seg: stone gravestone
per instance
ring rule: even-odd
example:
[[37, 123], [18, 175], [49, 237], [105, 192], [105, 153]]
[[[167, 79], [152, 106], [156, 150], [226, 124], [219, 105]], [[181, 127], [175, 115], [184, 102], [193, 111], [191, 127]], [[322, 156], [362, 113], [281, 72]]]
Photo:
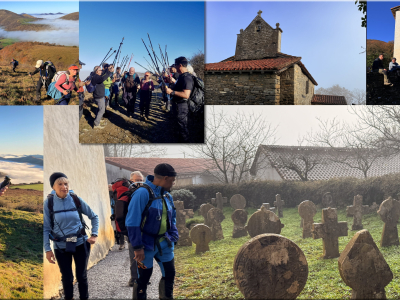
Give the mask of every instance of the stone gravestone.
[[239, 194], [236, 194], [231, 197], [230, 202], [231, 206], [236, 210], [237, 209], [244, 209], [246, 206], [246, 200], [243, 196]]
[[307, 200], [304, 201], [299, 204], [298, 209], [299, 214], [304, 222], [303, 227], [303, 238], [307, 238], [312, 237], [312, 232], [313, 218], [317, 211], [315, 204], [311, 201]]
[[313, 238], [316, 239], [322, 238], [323, 242], [323, 256], [325, 259], [339, 257], [339, 245], [338, 240], [339, 236], [348, 236], [348, 231], [347, 222], [337, 222], [337, 212], [336, 208], [327, 208], [322, 210], [322, 223], [314, 223], [312, 228]]
[[208, 203], [204, 204], [203, 203], [200, 207], [200, 214], [203, 216], [204, 220], [204, 224], [208, 226], [209, 226], [207, 218], [207, 214], [210, 209], [214, 208], [214, 206]]
[[369, 207], [369, 213], [373, 213], [377, 212], [378, 208], [379, 210], [379, 206], [376, 202], [372, 202], [374, 203]]
[[399, 245], [399, 241], [397, 225], [400, 214], [400, 202], [389, 197], [388, 199], [384, 200], [381, 204], [379, 209], [377, 213], [379, 214], [383, 222], [385, 223], [383, 228], [381, 242], [381, 246], [384, 247], [394, 245]]
[[272, 233], [281, 234], [281, 229], [285, 226], [281, 222], [278, 216], [264, 207], [252, 214], [250, 218], [246, 227], [245, 227], [251, 237], [254, 237], [260, 234], [267, 233]]
[[283, 212], [282, 207], [283, 209], [284, 202], [285, 201], [281, 200], [281, 196], [282, 195], [278, 194], [276, 196], [276, 201], [274, 201], [274, 204], [277, 209], [279, 218], [282, 218], [283, 216]]
[[221, 223], [225, 218], [224, 214], [223, 214], [222, 210], [221, 210], [217, 208], [213, 208], [209, 210], [207, 215], [207, 219], [210, 225], [209, 226], [211, 230], [212, 234], [212, 240], [219, 240], [224, 239]]
[[363, 215], [368, 213], [369, 211], [369, 206], [367, 205], [362, 205], [362, 201], [363, 199], [361, 195], [358, 195], [354, 197], [353, 204], [352, 206], [347, 206], [346, 211], [348, 217], [353, 215], [353, 221], [352, 230], [359, 230], [363, 229], [362, 221], [362, 217]]
[[188, 228], [186, 226], [186, 219], [194, 216], [193, 210], [191, 209], [184, 209], [184, 202], [182, 201], [174, 201], [174, 203], [176, 210], [176, 226], [178, 230], [179, 235], [179, 239], [177, 245], [182, 246], [191, 246], [192, 242], [190, 238], [190, 232]]
[[232, 221], [233, 221], [234, 225], [232, 236], [234, 238], [238, 238], [243, 236], [247, 236], [247, 231], [245, 227], [247, 221], [248, 215], [246, 210], [242, 209], [237, 209], [232, 213], [231, 217]]
[[356, 233], [347, 245], [341, 254], [338, 260], [339, 272], [345, 284], [352, 288], [352, 299], [386, 299], [385, 291], [384, 287], [390, 283], [393, 278], [393, 274], [379, 249], [378, 248], [369, 232], [366, 230], [361, 230]]
[[203, 224], [197, 224], [190, 232], [190, 237], [192, 241], [192, 242], [196, 244], [196, 254], [205, 252], [210, 250], [209, 247], [209, 242], [210, 242], [212, 238], [211, 229], [207, 226]]
[[216, 198], [212, 198], [212, 204], [216, 205], [218, 209], [223, 210], [223, 204], [228, 202], [226, 202], [226, 197], [222, 197], [222, 195], [219, 191], [217, 194], [216, 192]]
[[272, 211], [272, 212], [276, 213], [276, 208], [274, 207], [270, 207], [270, 204], [268, 203], [263, 203], [262, 205], [260, 208], [260, 210], [262, 206], [263, 208], [264, 207], [268, 210]]
[[308, 264], [305, 256], [301, 249], [292, 241], [278, 234], [263, 234], [248, 240], [239, 250], [234, 260], [233, 273], [236, 284], [243, 295], [245, 299], [295, 299], [302, 291], [307, 281], [308, 275]]
[[323, 196], [322, 201], [322, 207], [325, 208], [331, 207], [332, 208], [336, 208], [336, 201], [334, 201], [332, 196], [330, 192], [326, 192]]

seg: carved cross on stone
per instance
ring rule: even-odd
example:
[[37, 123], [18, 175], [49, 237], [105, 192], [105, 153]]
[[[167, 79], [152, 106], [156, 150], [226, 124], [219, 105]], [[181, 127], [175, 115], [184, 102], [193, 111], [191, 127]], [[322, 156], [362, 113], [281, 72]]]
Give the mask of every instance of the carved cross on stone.
[[223, 204], [228, 202], [226, 197], [222, 197], [222, 195], [219, 191], [217, 194], [216, 192], [216, 198], [212, 198], [212, 204], [216, 205], [218, 209], [223, 210]]
[[257, 15], [261, 17], [262, 11], [260, 9], [257, 14]]
[[377, 213], [379, 214], [383, 222], [385, 222], [382, 233], [381, 243], [381, 247], [394, 245], [399, 245], [399, 241], [397, 225], [400, 214], [400, 202], [389, 197], [388, 199], [382, 202], [379, 209]]
[[194, 226], [192, 230], [190, 232], [190, 237], [192, 241], [196, 244], [196, 254], [205, 252], [210, 250], [208, 245], [212, 238], [212, 234], [210, 228], [207, 226], [203, 224], [199, 224], [195, 226]]
[[276, 201], [274, 201], [274, 205], [276, 206], [278, 213], [278, 217], [281, 218], [283, 217], [283, 213], [282, 208], [284, 204], [284, 202], [285, 201], [281, 200], [281, 196], [282, 195], [278, 194], [276, 196]]
[[298, 211], [304, 223], [303, 224], [303, 238], [307, 238], [312, 237], [312, 232], [313, 218], [317, 211], [315, 204], [312, 201], [306, 200], [302, 202], [301, 202], [299, 206], [298, 207]]
[[318, 239], [322, 238], [323, 242], [323, 250], [324, 258], [334, 258], [339, 257], [339, 247], [338, 238], [341, 236], [347, 236], [348, 234], [347, 222], [337, 222], [337, 212], [336, 208], [328, 208], [326, 209], [322, 209], [322, 223], [314, 223], [312, 229], [313, 238]]
[[346, 212], [348, 217], [349, 216], [353, 216], [353, 221], [352, 230], [359, 230], [363, 229], [362, 220], [362, 216], [369, 213], [369, 206], [367, 205], [362, 205], [362, 201], [363, 199], [361, 195], [358, 195], [354, 197], [353, 204], [352, 206], [347, 206]]
[[189, 235], [189, 230], [186, 226], [186, 222], [185, 220], [194, 216], [193, 210], [191, 209], [184, 209], [184, 202], [182, 201], [174, 201], [174, 203], [176, 210], [176, 226], [178, 230], [179, 236], [179, 238], [178, 245], [183, 246], [191, 246], [192, 242]]
[[357, 232], [347, 245], [341, 254], [338, 260], [339, 271], [343, 280], [348, 286], [352, 288], [352, 295], [351, 299], [386, 299], [385, 291], [384, 287], [390, 283], [393, 278], [393, 274], [379, 249], [378, 248], [369, 232], [366, 230], [362, 230]]

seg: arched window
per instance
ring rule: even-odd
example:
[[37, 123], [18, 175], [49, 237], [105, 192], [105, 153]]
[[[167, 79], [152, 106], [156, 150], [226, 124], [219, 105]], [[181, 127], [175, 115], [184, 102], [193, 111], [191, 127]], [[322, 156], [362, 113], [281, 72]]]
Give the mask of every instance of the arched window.
[[309, 80], [307, 80], [306, 83], [306, 94], [310, 93], [309, 92]]
[[261, 30], [261, 25], [257, 25], [257, 32], [260, 32]]

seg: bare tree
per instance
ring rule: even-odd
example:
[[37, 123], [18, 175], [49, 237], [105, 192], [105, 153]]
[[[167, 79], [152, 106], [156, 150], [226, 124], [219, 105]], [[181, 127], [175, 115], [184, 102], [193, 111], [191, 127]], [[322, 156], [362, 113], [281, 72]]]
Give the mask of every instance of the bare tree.
[[105, 157], [159, 157], [165, 155], [166, 151], [166, 147], [151, 145], [145, 145], [123, 144], [103, 144]]
[[198, 77], [203, 80], [204, 80], [204, 63], [205, 57], [204, 53], [200, 50], [198, 52], [194, 54], [190, 59], [189, 57], [189, 62], [192, 66], [197, 76]]
[[261, 144], [271, 144], [275, 143], [276, 128], [272, 127], [261, 114], [241, 112], [238, 108], [235, 115], [225, 115], [223, 109], [210, 106], [207, 109], [207, 116], [205, 144], [194, 145], [190, 146], [193, 152], [190, 156], [198, 158], [204, 158], [205, 163], [210, 173], [214, 175], [217, 180], [224, 183], [238, 183], [250, 179], [249, 172], [258, 149]]
[[344, 96], [346, 99], [347, 104], [351, 104], [354, 96], [353, 97], [353, 93], [349, 90], [336, 84], [331, 87], [327, 88], [318, 88], [315, 92], [315, 94], [329, 95], [340, 96]]
[[352, 92], [353, 97], [352, 100], [352, 104], [361, 105], [365, 105], [366, 103], [366, 90], [364, 89], [355, 88]]

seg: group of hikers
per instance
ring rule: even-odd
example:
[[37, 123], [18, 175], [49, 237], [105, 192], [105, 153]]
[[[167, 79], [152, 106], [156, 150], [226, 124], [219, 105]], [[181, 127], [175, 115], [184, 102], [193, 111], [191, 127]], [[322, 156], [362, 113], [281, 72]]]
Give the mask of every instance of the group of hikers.
[[[147, 299], [147, 288], [153, 269], [153, 258], [157, 261], [161, 269], [162, 277], [159, 283], [159, 299], [173, 299], [173, 290], [175, 274], [174, 257], [174, 247], [179, 238], [176, 222], [176, 212], [172, 197], [169, 192], [174, 185], [177, 174], [171, 165], [165, 163], [155, 166], [154, 175], [149, 175], [145, 180], [142, 174], [138, 171], [132, 173], [130, 179], [118, 179], [109, 186], [112, 211], [111, 221], [120, 250], [124, 249], [125, 238], [128, 242], [131, 276], [128, 285], [133, 287], [133, 299]], [[75, 263], [75, 272], [78, 285], [80, 299], [89, 299], [87, 272], [87, 266], [92, 244], [96, 243], [98, 237], [99, 217], [82, 198], [78, 197], [69, 187], [69, 180], [66, 175], [60, 172], [55, 172], [49, 178], [52, 189], [44, 203], [44, 247], [47, 261], [53, 264], [57, 261], [62, 277], [62, 283], [66, 300], [73, 299], [73, 285], [72, 258]], [[84, 214], [91, 220], [91, 233], [90, 238], [86, 232], [88, 228], [82, 216]], [[49, 244], [53, 241], [53, 248]]]
[[[204, 124], [204, 106], [195, 113], [189, 111], [189, 100], [195, 88], [196, 76], [186, 57], [178, 57], [168, 70], [163, 70], [162, 74], [154, 74], [157, 78], [157, 82], [153, 82], [151, 72], [147, 71], [141, 79], [132, 67], [121, 75], [121, 68], [117, 67], [114, 73], [114, 65], [105, 63], [100, 66], [96, 66], [88, 79], [91, 84], [94, 88], [93, 93], [93, 100], [98, 107], [93, 124], [93, 129], [103, 129], [106, 121], [102, 119], [108, 105], [112, 109], [117, 109], [122, 103], [118, 101], [120, 89], [122, 92], [122, 97], [123, 103], [126, 107], [127, 117], [134, 116], [135, 110], [135, 105], [138, 93], [140, 98], [139, 107], [140, 119], [147, 121], [151, 120], [150, 111], [150, 105], [154, 89], [158, 88], [162, 89], [162, 104], [161, 108], [167, 113], [172, 111], [174, 122], [179, 142], [189, 142], [190, 138], [188, 126], [190, 116], [193, 122]], [[80, 98], [80, 119], [83, 111], [83, 99]]]
[[384, 85], [393, 86], [393, 84], [387, 76], [391, 73], [395, 73], [399, 78], [400, 76], [400, 67], [398, 63], [396, 62], [396, 58], [394, 58], [394, 56], [389, 64], [389, 66], [387, 70], [383, 65], [384, 54], [380, 54], [378, 58], [375, 59], [372, 66], [372, 70], [373, 72], [377, 72], [384, 75]]

